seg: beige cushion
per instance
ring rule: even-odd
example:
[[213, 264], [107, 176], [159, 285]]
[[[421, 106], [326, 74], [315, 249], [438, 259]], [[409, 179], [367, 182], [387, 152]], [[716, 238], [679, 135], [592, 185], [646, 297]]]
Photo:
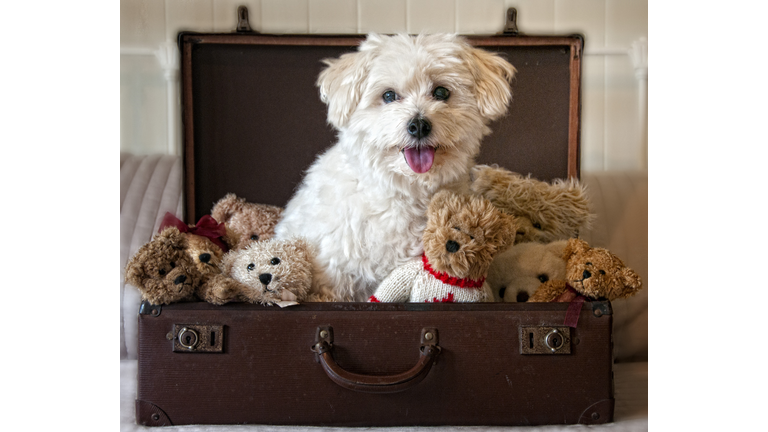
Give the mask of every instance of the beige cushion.
[[646, 172], [595, 172], [582, 174], [582, 181], [586, 185], [592, 206], [592, 211], [598, 215], [591, 229], [580, 233], [580, 237], [593, 246], [606, 248], [621, 258], [625, 264], [637, 272], [643, 280], [643, 288], [635, 297], [613, 301], [614, 319], [614, 354], [617, 362], [638, 361], [647, 361], [648, 354], [648, 178]]
[[120, 325], [121, 359], [136, 359], [137, 335], [137, 314], [140, 301], [140, 295], [137, 289], [124, 281], [124, 269], [130, 257], [144, 244], [149, 241], [158, 228], [161, 221], [166, 212], [171, 212], [178, 217], [182, 217], [182, 166], [180, 157], [164, 155], [138, 156], [121, 152], [120, 209], [120, 284], [121, 302]]

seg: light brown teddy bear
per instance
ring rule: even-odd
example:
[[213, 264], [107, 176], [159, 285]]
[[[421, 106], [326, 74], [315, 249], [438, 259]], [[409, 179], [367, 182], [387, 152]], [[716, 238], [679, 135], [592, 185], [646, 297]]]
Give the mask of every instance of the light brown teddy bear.
[[566, 275], [564, 280], [551, 280], [542, 284], [530, 298], [528, 302], [570, 302], [564, 324], [575, 328], [578, 320], [581, 305], [584, 301], [605, 300], [612, 300], [629, 297], [637, 293], [642, 287], [641, 278], [631, 269], [624, 264], [622, 260], [604, 248], [592, 248], [585, 241], [578, 239], [569, 239], [563, 253], [563, 258], [566, 262]]
[[444, 302], [448, 303], [471, 302], [490, 302], [494, 300], [488, 284], [485, 280], [489, 266], [494, 256], [513, 243], [516, 230], [514, 218], [499, 211], [488, 200], [475, 196], [458, 194], [446, 190], [436, 193], [427, 208], [427, 226], [423, 234], [424, 255], [397, 268], [383, 281], [369, 301], [374, 302]]
[[562, 256], [567, 243], [566, 239], [545, 244], [534, 242], [516, 244], [495, 257], [489, 269], [487, 280], [496, 300], [507, 302], [526, 302], [541, 284], [550, 280], [564, 279], [566, 272], [566, 263]]
[[529, 302], [547, 302], [555, 300], [569, 290], [568, 285], [577, 293], [592, 300], [612, 300], [629, 297], [637, 293], [642, 287], [642, 280], [633, 270], [626, 266], [620, 258], [603, 248], [593, 248], [585, 241], [578, 239], [570, 239], [563, 252], [563, 258], [566, 262], [566, 274], [564, 279], [552, 280], [542, 284], [530, 298]]
[[212, 209], [211, 214], [216, 221], [223, 223], [240, 237], [235, 245], [230, 245], [232, 249], [242, 249], [254, 241], [266, 240], [274, 237], [274, 228], [282, 217], [283, 209], [279, 207], [264, 204], [250, 203], [230, 192], [216, 203]]
[[314, 253], [309, 243], [300, 237], [286, 240], [271, 239], [263, 241], [253, 242], [244, 248], [231, 251], [224, 256], [223, 265], [224, 272], [236, 280], [253, 289], [278, 298], [285, 302], [326, 301], [330, 300], [310, 292], [314, 262]]
[[201, 299], [213, 304], [222, 304], [232, 301], [242, 301], [246, 299], [252, 303], [273, 304], [281, 299], [274, 296], [266, 295], [260, 290], [256, 291], [220, 273], [200, 273], [188, 250], [189, 238], [187, 234], [181, 232], [175, 227], [168, 227], [139, 249], [127, 264], [125, 271], [126, 282], [138, 288], [143, 299], [154, 305], [166, 305], [171, 303]]
[[587, 228], [595, 216], [589, 212], [589, 203], [585, 187], [574, 179], [565, 180], [557, 179], [551, 184], [518, 174], [496, 166], [477, 165], [471, 169], [470, 191], [488, 199], [497, 207], [506, 213], [517, 217], [518, 232], [516, 238], [516, 243], [536, 241], [542, 243], [546, 243], [557, 240], [565, 240], [577, 236], [580, 229]]

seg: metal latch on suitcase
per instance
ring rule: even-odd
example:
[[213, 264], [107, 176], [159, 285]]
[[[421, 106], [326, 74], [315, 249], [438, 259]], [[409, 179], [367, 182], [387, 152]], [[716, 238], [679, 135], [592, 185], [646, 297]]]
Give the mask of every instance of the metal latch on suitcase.
[[520, 349], [521, 354], [571, 354], [571, 336], [569, 327], [535, 326], [520, 326]]
[[223, 325], [214, 325], [184, 324], [186, 325], [175, 324], [172, 332], [165, 335], [169, 340], [173, 340], [173, 352], [195, 352], [218, 353], [223, 352]]

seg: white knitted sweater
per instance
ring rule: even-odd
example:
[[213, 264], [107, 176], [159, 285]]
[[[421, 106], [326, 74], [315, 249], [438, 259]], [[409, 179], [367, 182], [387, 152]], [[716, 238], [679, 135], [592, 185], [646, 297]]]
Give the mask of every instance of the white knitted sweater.
[[493, 297], [489, 286], [484, 278], [476, 281], [472, 280], [452, 278], [443, 273], [439, 273], [433, 270], [426, 259], [422, 256], [395, 269], [379, 286], [373, 296], [370, 297], [369, 302], [443, 302], [447, 303], [486, 302], [493, 301]]

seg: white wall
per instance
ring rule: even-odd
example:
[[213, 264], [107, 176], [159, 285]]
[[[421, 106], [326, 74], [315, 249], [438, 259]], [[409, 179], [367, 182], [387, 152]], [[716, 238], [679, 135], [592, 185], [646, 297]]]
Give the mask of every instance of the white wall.
[[246, 0], [121, 0], [121, 150], [137, 153], [172, 153], [180, 151], [180, 137], [177, 104], [178, 99], [175, 57], [154, 54], [163, 47], [172, 47], [179, 30], [230, 32], [236, 27], [236, 8], [242, 4], [248, 6], [251, 26], [254, 30], [265, 33], [363, 33], [374, 31], [383, 33], [433, 31], [456, 32], [463, 34], [492, 34], [503, 30], [505, 11], [510, 7], [517, 7], [519, 31], [531, 34], [567, 34], [577, 32], [585, 35], [582, 88], [582, 171], [647, 169], [647, 59], [636, 68], [628, 51], [642, 39], [647, 41], [648, 15], [648, 0]]

